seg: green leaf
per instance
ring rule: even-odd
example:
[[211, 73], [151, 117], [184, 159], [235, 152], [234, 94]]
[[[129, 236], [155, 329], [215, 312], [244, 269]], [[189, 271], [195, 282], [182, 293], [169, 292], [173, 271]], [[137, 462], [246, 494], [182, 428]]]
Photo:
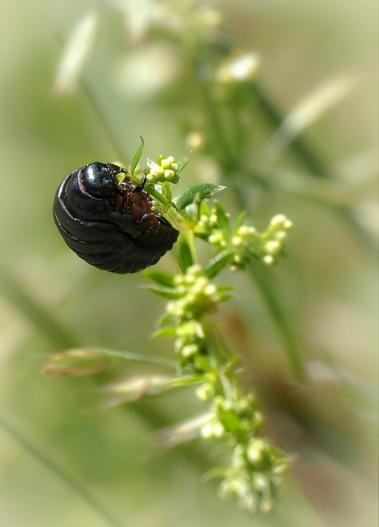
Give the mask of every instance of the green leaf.
[[174, 275], [168, 272], [161, 271], [157, 270], [150, 270], [143, 272], [146, 277], [160, 285], [167, 287], [174, 287]]
[[218, 222], [220, 228], [226, 231], [228, 231], [230, 227], [230, 222], [228, 214], [225, 211], [222, 206], [219, 202], [216, 202], [215, 205]]
[[176, 197], [174, 201], [178, 209], [181, 210], [194, 201], [198, 194], [202, 200], [210, 197], [216, 193], [221, 191], [225, 189], [225, 186], [209, 183], [205, 183], [203, 184], [195, 185], [186, 190], [180, 195]]
[[143, 152], [144, 148], [144, 141], [142, 137], [143, 136], [140, 136], [140, 140], [141, 142], [138, 148], [133, 157], [130, 167], [131, 174], [133, 175], [139, 162]]
[[171, 299], [175, 299], [180, 298], [181, 294], [177, 291], [174, 289], [165, 287], [151, 286], [147, 286], [147, 289], [155, 294], [164, 298]]
[[176, 245], [178, 263], [182, 272], [185, 273], [188, 267], [194, 264], [193, 253], [188, 240], [186, 236], [181, 235]]
[[176, 325], [172, 325], [174, 326], [165, 326], [158, 329], [152, 334], [152, 338], [165, 337], [175, 336], [178, 326]]
[[176, 317], [170, 313], [166, 313], [162, 315], [158, 321], [158, 326], [162, 328], [168, 326], [174, 325], [177, 321]]
[[235, 228], [237, 229], [243, 225], [246, 219], [247, 214], [246, 211], [242, 211], [237, 218], [236, 223], [236, 224]]
[[177, 174], [181, 174], [179, 173], [182, 172], [187, 165], [189, 161], [189, 157], [187, 156], [183, 157], [178, 163], [178, 168], [176, 171]]
[[233, 261], [234, 254], [232, 250], [226, 249], [213, 257], [209, 262], [205, 269], [206, 275], [210, 278], [212, 278], [218, 274], [221, 270], [230, 265]]
[[233, 293], [234, 291], [234, 287], [229, 285], [219, 285], [217, 288], [219, 292], [224, 293], [222, 292]]

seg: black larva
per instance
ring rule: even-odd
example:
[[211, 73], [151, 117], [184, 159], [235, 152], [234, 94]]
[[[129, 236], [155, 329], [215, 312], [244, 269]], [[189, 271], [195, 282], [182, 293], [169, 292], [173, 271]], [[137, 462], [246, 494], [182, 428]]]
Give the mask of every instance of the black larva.
[[63, 180], [56, 193], [54, 204], [54, 219], [63, 238], [69, 247], [81, 258], [95, 267], [117, 273], [133, 273], [156, 263], [175, 243], [178, 233], [162, 216], [151, 209], [151, 198], [143, 189], [130, 183], [127, 176], [123, 182], [118, 183], [116, 176], [125, 170], [114, 164], [93, 162], [71, 173]]

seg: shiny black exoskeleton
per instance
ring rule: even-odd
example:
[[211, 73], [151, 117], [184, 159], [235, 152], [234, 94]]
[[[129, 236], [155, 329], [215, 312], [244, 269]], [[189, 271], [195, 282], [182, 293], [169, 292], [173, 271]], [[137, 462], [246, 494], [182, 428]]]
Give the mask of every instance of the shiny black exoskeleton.
[[56, 193], [54, 204], [54, 219], [63, 238], [69, 247], [81, 258], [90, 264], [102, 269], [117, 273], [130, 273], [138, 271], [156, 263], [173, 245], [179, 234], [162, 216], [151, 209], [151, 197], [139, 186], [132, 185], [127, 176], [121, 183], [117, 177], [120, 173], [126, 173], [125, 169], [110, 163], [93, 162], [71, 173], [63, 180]]

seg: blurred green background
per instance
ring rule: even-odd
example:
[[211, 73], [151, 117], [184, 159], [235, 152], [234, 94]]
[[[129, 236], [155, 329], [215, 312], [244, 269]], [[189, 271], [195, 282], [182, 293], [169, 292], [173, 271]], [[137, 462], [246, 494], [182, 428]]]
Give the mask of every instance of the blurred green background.
[[[0, 296], [0, 524], [8, 527], [59, 527], [108, 525], [103, 517], [22, 445], [15, 431], [97, 497], [122, 525], [138, 527], [174, 527], [247, 525], [373, 526], [376, 518], [376, 484], [377, 262], [374, 238], [378, 222], [377, 201], [377, 6], [370, 0], [360, 2], [285, 0], [223, 1], [214, 6], [222, 15], [222, 32], [240, 49], [260, 53], [259, 79], [265, 91], [283, 110], [283, 115], [324, 82], [341, 74], [357, 79], [351, 91], [303, 133], [306, 140], [329, 169], [334, 181], [304, 175], [307, 170], [286, 151], [269, 171], [280, 183], [275, 192], [265, 192], [251, 180], [236, 181], [247, 198], [254, 223], [262, 229], [274, 213], [286, 213], [295, 224], [287, 258], [272, 272], [273, 288], [288, 320], [309, 379], [303, 386], [294, 378], [275, 327], [258, 290], [244, 274], [230, 276], [238, 294], [216, 317], [234, 349], [243, 356], [245, 387], [255, 386], [268, 417], [268, 434], [294, 455], [294, 465], [275, 514], [251, 520], [233, 505], [219, 500], [212, 484], [201, 482], [201, 475], [214, 464], [218, 453], [197, 444], [167, 452], [156, 443], [157, 430], [196, 414], [198, 409], [190, 392], [169, 395], [106, 411], [100, 410], [99, 377], [56, 379], [40, 374], [49, 354], [74, 346], [93, 345], [148, 354], [172, 355], [171, 342], [148, 339], [164, 303], [140, 287], [146, 282], [142, 275], [116, 276], [89, 267], [66, 248], [52, 221], [53, 194], [64, 175], [88, 162], [119, 160], [110, 137], [110, 129], [122, 145], [126, 156], [133, 153], [142, 134], [150, 158], [162, 152], [180, 158], [188, 151], [187, 133], [199, 129], [208, 140], [204, 111], [185, 50], [164, 35], [150, 35], [143, 16], [156, 1], [103, 3], [94, 44], [82, 71], [83, 84], [70, 96], [53, 95], [54, 81], [66, 38], [94, 3], [81, 1], [58, 3], [3, 0], [0, 42], [1, 263]], [[245, 90], [238, 99], [249, 134], [246, 158], [250, 169], [258, 166], [275, 129], [268, 127], [251, 93]], [[221, 178], [215, 160], [205, 152], [193, 152], [182, 185]], [[358, 232], [329, 204], [342, 201], [359, 227]], [[239, 212], [230, 189], [222, 197], [234, 215]], [[115, 378], [142, 370], [128, 367], [111, 373]], [[214, 92], [218, 106], [227, 105], [222, 89]], [[171, 9], [178, 14], [187, 2], [171, 2]], [[102, 122], [91, 103], [93, 98], [108, 122]], [[174, 268], [173, 260], [166, 255], [160, 266]], [[234, 125], [225, 115], [227, 130]], [[304, 194], [323, 198], [304, 199]]]

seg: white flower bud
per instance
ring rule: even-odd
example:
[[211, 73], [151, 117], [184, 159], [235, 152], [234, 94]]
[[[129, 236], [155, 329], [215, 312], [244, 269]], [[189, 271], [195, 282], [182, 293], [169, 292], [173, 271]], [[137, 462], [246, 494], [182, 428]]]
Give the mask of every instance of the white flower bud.
[[198, 346], [195, 344], [190, 344], [185, 346], [184, 346], [181, 351], [182, 356], [187, 358], [195, 355], [199, 350]]
[[265, 248], [268, 254], [274, 254], [278, 252], [280, 248], [280, 245], [278, 241], [269, 241], [265, 244]]
[[286, 216], [282, 214], [278, 214], [271, 219], [270, 224], [271, 227], [276, 227], [284, 225], [285, 221], [287, 221], [287, 220]]
[[187, 275], [196, 275], [201, 273], [202, 269], [200, 265], [198, 264], [194, 264], [189, 267], [188, 267], [187, 271]]
[[223, 235], [221, 231], [217, 231], [210, 235], [208, 239], [209, 243], [214, 244], [221, 243], [223, 240]]
[[286, 230], [290, 230], [291, 229], [293, 225], [292, 221], [291, 221], [287, 219], [284, 223], [284, 227]]
[[150, 172], [153, 176], [160, 176], [164, 174], [164, 170], [161, 166], [157, 165], [153, 167]]
[[275, 234], [275, 238], [279, 241], [284, 241], [287, 237], [288, 235], [286, 231], [280, 230]]
[[256, 489], [260, 491], [264, 491], [268, 488], [269, 484], [267, 477], [263, 474], [262, 474], [259, 473], [254, 476], [253, 484]]
[[250, 442], [248, 447], [247, 450], [247, 456], [250, 462], [254, 464], [262, 462], [266, 451], [267, 451], [267, 444], [261, 439], [255, 439]]
[[272, 265], [274, 263], [274, 259], [273, 256], [269, 255], [267, 255], [263, 257], [263, 262], [267, 265]]
[[244, 240], [240, 237], [242, 236], [233, 236], [232, 239], [232, 245], [236, 247], [238, 247], [242, 245], [243, 241]]
[[238, 230], [238, 234], [242, 236], [250, 235], [255, 233], [256, 231], [256, 229], [254, 227], [246, 225], [242, 225]]
[[204, 292], [207, 296], [211, 296], [215, 294], [217, 291], [217, 287], [213, 284], [209, 284], [205, 287]]
[[199, 387], [197, 388], [196, 393], [197, 397], [202, 401], [206, 401], [212, 398], [214, 394], [214, 387], [209, 383], [204, 383]]
[[166, 169], [170, 168], [171, 164], [169, 160], [168, 161], [168, 157], [167, 159], [163, 158], [160, 162], [160, 165], [165, 169]]

